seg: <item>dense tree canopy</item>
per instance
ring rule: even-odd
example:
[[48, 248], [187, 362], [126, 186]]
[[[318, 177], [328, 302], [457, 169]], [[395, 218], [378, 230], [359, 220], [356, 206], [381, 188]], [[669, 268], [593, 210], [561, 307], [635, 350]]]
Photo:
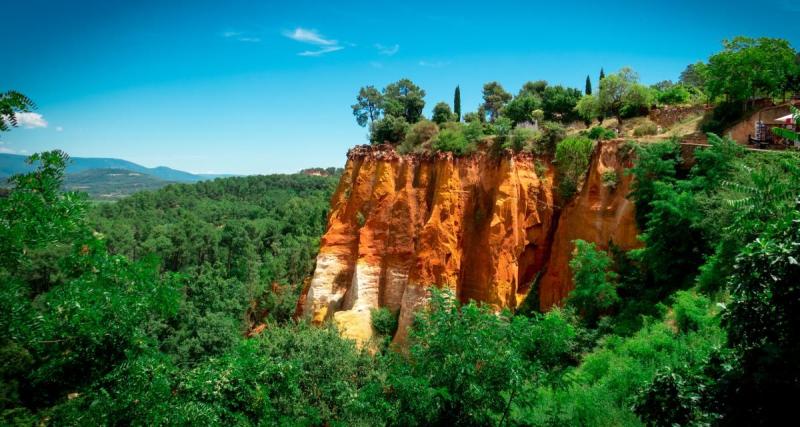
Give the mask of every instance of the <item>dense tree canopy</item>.
[[504, 90], [504, 89], [497, 81], [484, 84], [482, 93], [484, 102], [483, 105], [485, 111], [489, 116], [489, 121], [494, 122], [499, 116], [502, 109], [511, 99], [512, 95]]
[[798, 72], [797, 53], [786, 40], [781, 39], [737, 37], [723, 42], [724, 50], [710, 57], [704, 73], [706, 87], [711, 97], [724, 96], [727, 100], [738, 101], [747, 101], [759, 96], [782, 97], [788, 89], [788, 83]]

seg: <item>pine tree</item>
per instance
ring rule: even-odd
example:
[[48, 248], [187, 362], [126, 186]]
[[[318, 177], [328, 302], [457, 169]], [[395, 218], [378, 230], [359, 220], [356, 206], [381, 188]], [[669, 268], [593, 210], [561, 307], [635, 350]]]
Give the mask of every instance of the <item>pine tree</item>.
[[455, 90], [454, 97], [454, 113], [458, 122], [460, 122], [461, 118], [461, 105], [460, 86], [457, 86]]
[[592, 87], [590, 78], [587, 74], [586, 78], [585, 87], [585, 94], [587, 95], [591, 95], [592, 93]]
[[602, 80], [605, 76], [603, 68], [601, 66], [600, 77], [599, 75], [599, 80]]

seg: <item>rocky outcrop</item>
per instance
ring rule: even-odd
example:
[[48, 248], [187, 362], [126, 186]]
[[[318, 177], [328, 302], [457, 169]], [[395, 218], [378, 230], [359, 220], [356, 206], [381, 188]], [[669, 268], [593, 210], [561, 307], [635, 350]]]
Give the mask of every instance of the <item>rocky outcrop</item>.
[[[598, 147], [586, 182], [577, 198], [564, 207], [559, 206], [555, 189], [555, 169], [549, 158], [524, 154], [497, 156], [480, 153], [458, 159], [449, 154], [400, 156], [388, 146], [360, 146], [349, 151], [346, 168], [333, 198], [327, 232], [323, 237], [314, 275], [298, 303], [298, 314], [318, 322], [333, 320], [344, 335], [363, 343], [371, 337], [370, 309], [378, 307], [387, 307], [399, 313], [399, 328], [395, 340], [402, 341], [416, 309], [425, 303], [431, 286], [449, 287], [461, 301], [476, 300], [501, 308], [516, 308], [526, 297], [535, 278], [541, 277], [540, 296], [543, 309], [556, 304], [572, 289], [567, 265], [573, 239], [580, 238], [606, 245], [611, 239], [624, 248], [636, 246], [633, 205], [625, 199], [629, 178], [623, 175], [624, 160], [615, 141]], [[603, 171], [614, 170], [619, 178], [615, 189], [603, 184]]]

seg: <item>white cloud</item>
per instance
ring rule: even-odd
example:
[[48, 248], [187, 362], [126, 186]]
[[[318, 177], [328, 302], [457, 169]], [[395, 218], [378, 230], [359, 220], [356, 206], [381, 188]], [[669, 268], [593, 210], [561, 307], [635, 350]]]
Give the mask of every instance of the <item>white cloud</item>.
[[245, 33], [237, 31], [227, 31], [220, 33], [223, 38], [233, 39], [237, 41], [244, 42], [256, 43], [261, 42], [261, 38], [245, 34]]
[[318, 46], [319, 48], [315, 50], [307, 50], [298, 53], [298, 56], [315, 57], [344, 49], [337, 40], [332, 39], [328, 39], [323, 36], [316, 30], [298, 27], [294, 31], [288, 32], [283, 32], [284, 36], [291, 39], [299, 42]]
[[16, 154], [16, 151], [12, 149], [5, 147], [0, 147], [0, 153], [9, 154]]
[[450, 64], [450, 62], [448, 61], [436, 61], [432, 62], [421, 60], [418, 64], [423, 67], [437, 68], [441, 68]]
[[62, 132], [63, 131], [63, 127], [59, 126], [58, 126], [54, 129], [58, 132]]
[[374, 44], [375, 48], [377, 49], [379, 54], [389, 56], [391, 56], [395, 54], [399, 51], [399, 44], [395, 44], [392, 46], [385, 46], [381, 44]]
[[16, 112], [15, 115], [18, 125], [29, 129], [34, 128], [45, 128], [48, 124], [41, 114], [37, 113], [27, 112]]
[[338, 40], [327, 39], [320, 35], [317, 30], [298, 27], [293, 32], [285, 32], [284, 35], [289, 38], [299, 42], [327, 46], [333, 46], [338, 45]]
[[312, 56], [310, 57], [320, 56], [324, 54], [345, 49], [340, 46], [326, 46], [328, 47], [323, 47], [318, 50], [310, 51], [304, 51], [297, 54], [300, 56]]

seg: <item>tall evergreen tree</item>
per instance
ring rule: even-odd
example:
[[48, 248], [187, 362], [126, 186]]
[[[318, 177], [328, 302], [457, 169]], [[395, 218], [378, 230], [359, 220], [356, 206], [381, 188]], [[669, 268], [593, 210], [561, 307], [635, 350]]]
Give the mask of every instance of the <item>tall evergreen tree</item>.
[[603, 68], [601, 66], [601, 69], [599, 77], [599, 81], [603, 79], [604, 79], [605, 76]]
[[589, 75], [586, 76], [585, 89], [585, 95], [591, 95], [592, 93], [592, 88], [591, 81]]
[[461, 118], [461, 105], [460, 86], [457, 86], [455, 90], [454, 97], [454, 113], [456, 117], [456, 121], [460, 122]]

